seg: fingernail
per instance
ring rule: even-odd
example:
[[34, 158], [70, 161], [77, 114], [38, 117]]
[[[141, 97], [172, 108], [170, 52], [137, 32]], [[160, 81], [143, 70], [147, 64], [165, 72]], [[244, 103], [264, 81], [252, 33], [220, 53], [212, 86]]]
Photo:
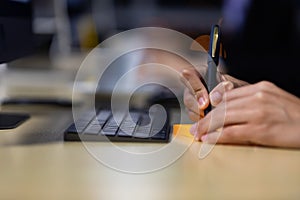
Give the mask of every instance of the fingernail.
[[208, 139], [207, 133], [205, 136], [204, 134], [201, 138], [201, 141], [204, 142], [206, 142]]
[[192, 125], [190, 129], [190, 133], [194, 135], [196, 134], [197, 128], [197, 123], [196, 123]]
[[228, 91], [234, 88], [234, 86], [232, 82], [225, 82], [224, 87], [225, 87], [225, 91]]
[[203, 97], [200, 97], [198, 101], [201, 107], [203, 107], [205, 105], [205, 101]]
[[219, 103], [219, 101], [220, 103], [222, 99], [222, 95], [218, 92], [217, 91], [212, 93], [211, 92], [210, 97], [212, 104], [214, 104], [214, 105]]

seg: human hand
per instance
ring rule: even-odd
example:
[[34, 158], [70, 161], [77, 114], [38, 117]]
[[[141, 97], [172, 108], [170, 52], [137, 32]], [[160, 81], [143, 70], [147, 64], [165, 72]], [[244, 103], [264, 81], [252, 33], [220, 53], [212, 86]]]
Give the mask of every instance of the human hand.
[[204, 111], [208, 106], [210, 102], [213, 106], [217, 106], [221, 102], [222, 98], [224, 92], [232, 89], [235, 87], [239, 87], [248, 83], [234, 78], [228, 75], [220, 75], [221, 82], [215, 87], [213, 91], [209, 94], [204, 85], [203, 79], [200, 73], [195, 69], [184, 69], [182, 72], [182, 81], [186, 86], [184, 93], [184, 102], [190, 119], [195, 122], [199, 120], [204, 116]]
[[288, 147], [300, 147], [300, 99], [269, 82], [264, 81], [256, 84], [246, 86], [231, 90], [224, 93], [222, 100], [211, 112], [197, 123], [192, 126], [191, 130], [197, 140], [201, 140], [208, 143], [217, 143], [246, 144], [254, 144], [267, 146]]

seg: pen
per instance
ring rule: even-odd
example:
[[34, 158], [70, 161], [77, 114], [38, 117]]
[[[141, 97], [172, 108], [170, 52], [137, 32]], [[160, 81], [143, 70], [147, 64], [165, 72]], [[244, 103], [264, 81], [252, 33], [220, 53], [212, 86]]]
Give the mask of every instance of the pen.
[[[217, 25], [213, 25], [211, 29], [210, 38], [209, 49], [208, 53], [208, 57], [207, 61], [208, 67], [206, 75], [206, 84], [208, 93], [210, 93], [218, 83], [217, 78], [217, 67], [219, 63], [220, 42], [220, 27]], [[209, 106], [204, 110], [205, 115], [212, 110], [212, 106], [210, 103]]]

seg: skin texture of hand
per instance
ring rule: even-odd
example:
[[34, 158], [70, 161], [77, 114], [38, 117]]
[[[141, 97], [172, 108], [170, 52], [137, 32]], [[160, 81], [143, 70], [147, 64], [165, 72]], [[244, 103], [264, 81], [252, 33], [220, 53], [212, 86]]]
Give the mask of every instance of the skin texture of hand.
[[199, 72], [194, 69], [184, 69], [182, 72], [182, 81], [186, 86], [184, 93], [184, 102], [190, 119], [195, 122], [200, 120], [200, 118], [204, 117], [204, 111], [208, 106], [210, 102], [214, 107], [222, 100], [222, 96], [225, 91], [233, 89], [234, 87], [238, 87], [249, 84], [245, 82], [234, 78], [228, 75], [221, 75], [222, 82], [212, 91], [209, 96], [208, 93], [203, 83], [203, 80]]
[[229, 90], [223, 89], [222, 99], [210, 113], [192, 126], [191, 131], [197, 140], [201, 140], [208, 143], [219, 143], [242, 144], [253, 144], [266, 146], [300, 148], [300, 99], [269, 82], [264, 81], [256, 84], [243, 86], [238, 88]]

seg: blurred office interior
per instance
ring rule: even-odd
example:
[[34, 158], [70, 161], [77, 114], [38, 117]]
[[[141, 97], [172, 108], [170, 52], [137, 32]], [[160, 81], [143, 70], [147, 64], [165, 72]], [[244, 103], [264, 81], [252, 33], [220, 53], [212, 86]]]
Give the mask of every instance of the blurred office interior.
[[[37, 36], [39, 48], [36, 54], [28, 58], [22, 58], [8, 64], [13, 68], [18, 69], [20, 73], [8, 72], [8, 81], [19, 95], [24, 91], [15, 80], [21, 80], [21, 87], [28, 86], [32, 92], [34, 87], [58, 85], [58, 93], [71, 94], [62, 90], [60, 79], [67, 87], [67, 91], [72, 91], [72, 84], [79, 68], [89, 52], [99, 44], [114, 35], [121, 32], [141, 27], [159, 27], [168, 28], [182, 33], [194, 39], [203, 34], [209, 34], [211, 25], [218, 22], [222, 16], [222, 0], [109, 0], [32, 0], [33, 8], [33, 31]], [[147, 51], [143, 52], [131, 53], [122, 57], [116, 62], [119, 66], [109, 74], [104, 77], [103, 90], [108, 85], [112, 85], [109, 81], [113, 80], [114, 83], [126, 72], [131, 68], [144, 62], [158, 62], [162, 59], [162, 63], [175, 67], [177, 71], [186, 66], [173, 59], [168, 59], [168, 55], [161, 52], [156, 52]], [[43, 79], [40, 75], [45, 72], [40, 69], [52, 69], [53, 77]], [[93, 77], [92, 69], [86, 76], [86, 80], [98, 81], [97, 77]], [[167, 42], [175, 44], [177, 41], [173, 38], [169, 38]], [[137, 38], [128, 38], [129, 41], [134, 43]], [[33, 68], [36, 72], [28, 72], [28, 68]], [[82, 87], [89, 91], [88, 84]], [[106, 55], [102, 53], [99, 57], [105, 57]], [[179, 82], [174, 81], [175, 85]], [[11, 80], [10, 75], [14, 77]], [[46, 82], [49, 79], [50, 84]]]
[[68, 41], [61, 41], [62, 43], [70, 45], [72, 47], [59, 47], [62, 48], [76, 48], [80, 46], [84, 48], [92, 47], [112, 35], [125, 30], [141, 27], [149, 26], [170, 28], [181, 32], [193, 37], [199, 36], [200, 34], [209, 33], [211, 24], [218, 22], [222, 14], [221, 12], [222, 0], [191, 0], [187, 1], [183, 0], [33, 0], [34, 6], [34, 29], [36, 33], [43, 34], [63, 34], [59, 36]]
[[[47, 95], [55, 95], [60, 94], [71, 96], [72, 88], [77, 71], [90, 51], [103, 41], [116, 34], [128, 30], [141, 27], [159, 27], [171, 29], [187, 35], [193, 39], [202, 34], [208, 34], [212, 23], [217, 23], [221, 16], [221, 0], [191, 0], [187, 1], [181, 0], [68, 0], [32, 0], [33, 10], [33, 16], [32, 26], [37, 39], [38, 48], [35, 54], [8, 63], [8, 69], [6, 74], [7, 80], [7, 84], [11, 87], [7, 94], [10, 96], [20, 96], [33, 95], [36, 90], [38, 96], [42, 90]], [[178, 66], [179, 62], [168, 61], [167, 54], [148, 51], [143, 53], [138, 52], [120, 57], [121, 61], [115, 63], [123, 63], [110, 73], [104, 76], [103, 90], [108, 85], [114, 84], [119, 78], [133, 66], [140, 64], [141, 60], [159, 63], [158, 59], [162, 59], [163, 64]], [[86, 80], [90, 80], [97, 81], [97, 77], [93, 77], [92, 69], [87, 75]], [[171, 40], [166, 42], [176, 44], [175, 38], [168, 38]], [[89, 84], [84, 85], [85, 90], [89, 92]], [[114, 81], [114, 83], [105, 83], [106, 80]], [[128, 38], [128, 41], [133, 41], [137, 38]], [[174, 80], [175, 85], [178, 85], [179, 80]], [[46, 78], [42, 78], [44, 74], [48, 74]], [[66, 86], [66, 90], [62, 89], [62, 85]], [[99, 57], [106, 56], [102, 53]], [[59, 89], [53, 89], [54, 86]]]

